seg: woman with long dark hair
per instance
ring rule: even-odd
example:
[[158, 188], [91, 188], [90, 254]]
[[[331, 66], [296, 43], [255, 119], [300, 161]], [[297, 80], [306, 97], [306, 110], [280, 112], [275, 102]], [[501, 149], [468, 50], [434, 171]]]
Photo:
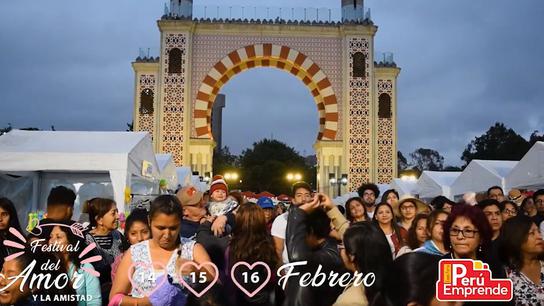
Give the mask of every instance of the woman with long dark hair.
[[112, 199], [102, 198], [93, 198], [85, 203], [83, 207], [83, 212], [89, 215], [90, 224], [92, 228], [86, 235], [87, 244], [95, 243], [97, 247], [94, 251], [96, 254], [102, 256], [102, 260], [93, 264], [94, 268], [100, 273], [100, 281], [102, 289], [102, 296], [106, 305], [107, 298], [110, 291], [112, 282], [111, 273], [111, 266], [114, 262], [116, 257], [122, 254], [122, 248], [125, 239], [122, 233], [117, 230], [119, 218], [119, 213], [116, 204]]
[[345, 204], [346, 216], [349, 222], [356, 222], [367, 221], [369, 220], [366, 209], [360, 197], [353, 197], [349, 199], [348, 199]]
[[544, 242], [537, 226], [529, 216], [520, 215], [506, 221], [503, 227], [499, 247], [499, 254], [503, 262], [507, 263], [508, 269], [508, 278], [513, 281], [514, 299], [515, 305], [542, 305], [544, 302]]
[[0, 265], [2, 265], [6, 257], [16, 252], [14, 248], [6, 246], [2, 243], [6, 240], [18, 241], [18, 240], [9, 230], [10, 227], [13, 228], [23, 235], [24, 235], [20, 225], [15, 207], [12, 201], [6, 198], [2, 197], [0, 200]]
[[407, 240], [407, 245], [403, 246], [398, 252], [397, 257], [407, 253], [409, 253], [423, 246], [424, 242], [429, 238], [427, 230], [427, 222], [429, 215], [423, 213], [419, 213], [421, 214], [417, 214], [413, 221], [412, 225], [408, 231]]
[[389, 245], [384, 234], [376, 225], [371, 222], [355, 222], [346, 231], [344, 235], [344, 244], [345, 248], [341, 250], [341, 256], [347, 269], [353, 272], [361, 273], [366, 276], [368, 274], [373, 273], [375, 278], [374, 283], [370, 286], [365, 288], [363, 284], [357, 285], [353, 282], [348, 285], [337, 299], [334, 306], [359, 306], [368, 305], [374, 298], [376, 293], [380, 291], [384, 281], [386, 271], [392, 263], [393, 259]]
[[[79, 303], [75, 301], [60, 302], [55, 300], [55, 296], [65, 298], [76, 294], [72, 284], [68, 283], [66, 286], [60, 287], [46, 288], [45, 282], [36, 282], [31, 285], [31, 279], [36, 278], [49, 278], [49, 283], [59, 278], [65, 277], [67, 272], [64, 266], [60, 265], [52, 269], [45, 271], [41, 268], [45, 265], [49, 265], [57, 260], [55, 256], [51, 253], [42, 252], [39, 248], [33, 251], [27, 244], [24, 253], [8, 261], [4, 262], [0, 274], [4, 276], [0, 278], [0, 288], [3, 288], [0, 297], [0, 305], [27, 306], [47, 306], [52, 305], [75, 306]], [[20, 277], [14, 280], [7, 279], [20, 275], [25, 270], [28, 274], [28, 279]]]
[[[227, 263], [228, 269], [227, 278], [230, 278], [233, 266], [238, 262], [246, 262], [251, 265], [256, 262], [262, 262], [269, 266], [271, 271], [276, 271], [279, 266], [279, 261], [276, 255], [273, 241], [271, 236], [267, 231], [265, 214], [263, 210], [259, 205], [252, 203], [246, 203], [239, 206], [235, 219], [235, 224], [227, 252], [228, 261]], [[228, 292], [236, 292], [231, 298], [231, 305], [274, 305], [276, 300], [275, 291], [276, 288], [274, 278], [276, 273], [272, 273], [272, 276], [265, 288], [253, 297], [249, 298], [241, 291], [230, 284], [227, 288]], [[265, 271], [264, 266], [256, 266], [256, 269], [251, 270], [251, 274], [258, 272], [260, 279], [264, 278], [267, 272]], [[237, 269], [237, 274], [233, 275], [239, 283], [243, 282], [242, 274], [243, 269]], [[262, 283], [260, 282], [254, 285], [255, 288], [248, 288], [250, 292]]]
[[[114, 306], [121, 305], [162, 305], [167, 306], [176, 305], [186, 305], [188, 291], [179, 283], [179, 271], [185, 262], [194, 262], [198, 265], [211, 261], [205, 249], [199, 244], [189, 239], [180, 238], [180, 227], [183, 214], [179, 200], [173, 195], [161, 195], [152, 201], [149, 216], [151, 232], [151, 239], [132, 245], [123, 257], [120, 264], [110, 292], [110, 305]], [[203, 281], [207, 282], [215, 278], [215, 272], [205, 265], [198, 269], [193, 265], [187, 265], [182, 272], [182, 276], [188, 282], [192, 282], [188, 275], [195, 273], [198, 277], [197, 281], [204, 277]]]
[[389, 204], [385, 203], [379, 203], [376, 207], [373, 219], [376, 225], [378, 225], [385, 235], [390, 246], [393, 258], [395, 258], [397, 254], [401, 247], [405, 245], [406, 233], [401, 233], [401, 229], [398, 225], [394, 214], [393, 209]]
[[[380, 292], [371, 305], [376, 306], [418, 305], [424, 306], [439, 305], [443, 305], [436, 298], [436, 282], [438, 279], [438, 269], [440, 257], [422, 253], [414, 252], [400, 257], [394, 261], [387, 273]], [[446, 304], [453, 305], [453, 301]], [[459, 303], [454, 304], [459, 306]]]
[[[92, 275], [94, 268], [91, 264], [87, 263], [82, 264], [78, 255], [82, 251], [85, 244], [83, 238], [79, 238], [70, 231], [68, 222], [63, 224], [67, 226], [54, 226], [50, 235], [49, 244], [59, 247], [60, 251], [54, 255], [62, 262], [70, 280], [73, 282], [76, 276], [82, 276], [82, 280], [76, 289], [76, 293], [80, 296], [91, 297], [91, 299], [78, 302], [78, 306], [98, 306], [102, 305], [100, 281], [97, 276]], [[77, 247], [79, 250], [69, 250], [73, 247]]]
[[449, 216], [448, 212], [441, 210], [433, 210], [430, 214], [427, 220], [426, 228], [429, 238], [423, 245], [423, 246], [415, 250], [415, 252], [421, 252], [433, 255], [442, 256], [448, 253], [448, 252], [444, 245], [444, 234], [443, 236], [444, 231], [443, 226]]

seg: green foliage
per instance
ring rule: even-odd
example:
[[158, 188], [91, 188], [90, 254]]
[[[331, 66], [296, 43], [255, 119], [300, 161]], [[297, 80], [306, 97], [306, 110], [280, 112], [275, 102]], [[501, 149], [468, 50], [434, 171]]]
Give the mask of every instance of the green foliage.
[[443, 168], [444, 158], [436, 150], [423, 148], [420, 148], [409, 154], [412, 161], [412, 165], [420, 171], [428, 170], [433, 171], [441, 171]]
[[253, 144], [253, 148], [247, 149], [243, 151], [240, 157], [240, 165], [242, 173], [243, 182], [242, 187], [245, 190], [249, 190], [257, 192], [268, 191], [277, 195], [281, 193], [289, 194], [292, 182], [286, 181], [286, 174], [290, 172], [297, 172], [302, 174], [305, 180], [311, 182], [312, 172], [315, 177], [315, 170], [305, 164], [305, 159], [301, 156], [292, 148], [281, 142], [276, 140], [265, 139]]
[[497, 122], [494, 126], [491, 126], [487, 132], [471, 141], [467, 146], [463, 152], [461, 158], [468, 165], [472, 159], [495, 160], [520, 160], [530, 148], [530, 143], [512, 129], [507, 127], [502, 123]]
[[236, 156], [230, 153], [229, 147], [225, 146], [219, 149], [214, 152], [213, 159], [213, 174], [223, 174], [228, 171], [236, 170], [239, 166], [239, 158]]
[[401, 151], [397, 151], [397, 162], [398, 172], [396, 173], [401, 173], [402, 171], [407, 169], [409, 165], [406, 158], [402, 153]]
[[537, 130], [535, 130], [530, 136], [529, 143], [531, 147], [538, 141], [544, 141], [544, 133], [539, 135], [539, 131]]

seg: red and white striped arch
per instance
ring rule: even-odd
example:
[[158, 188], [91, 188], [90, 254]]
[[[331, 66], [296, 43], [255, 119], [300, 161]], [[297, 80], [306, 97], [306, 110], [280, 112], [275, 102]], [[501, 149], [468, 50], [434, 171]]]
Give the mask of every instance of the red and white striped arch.
[[234, 51], [215, 64], [208, 74], [204, 78], [197, 94], [193, 116], [196, 130], [196, 137], [201, 138], [212, 138], [210, 125], [212, 106], [214, 101], [222, 86], [235, 75], [245, 70], [256, 67], [272, 67], [287, 71], [299, 78], [309, 88], [318, 108], [320, 128], [317, 140], [335, 140], [338, 128], [339, 112], [337, 101], [331, 83], [319, 66], [302, 53], [288, 47], [270, 44], [258, 44], [247, 46]]

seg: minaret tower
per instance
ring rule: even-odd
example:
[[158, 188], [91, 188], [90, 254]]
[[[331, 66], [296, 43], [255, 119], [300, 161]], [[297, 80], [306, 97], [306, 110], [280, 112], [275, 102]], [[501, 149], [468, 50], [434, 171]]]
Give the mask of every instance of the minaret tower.
[[192, 14], [193, 2], [192, 0], [170, 0], [170, 12], [171, 16], [188, 18], [188, 19], [192, 18]]
[[364, 9], [363, 5], [364, 1], [362, 0], [341, 0], [342, 8], [342, 21], [345, 22], [352, 22], [359, 21], [359, 22], [364, 20]]

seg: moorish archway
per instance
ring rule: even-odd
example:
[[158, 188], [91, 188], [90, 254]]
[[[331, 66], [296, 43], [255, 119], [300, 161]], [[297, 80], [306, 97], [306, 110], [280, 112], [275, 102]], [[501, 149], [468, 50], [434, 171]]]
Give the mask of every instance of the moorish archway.
[[[210, 16], [211, 12], [219, 14], [220, 10], [203, 10], [205, 16], [194, 16], [192, 0], [171, 0], [169, 9], [157, 24], [161, 35], [160, 52], [158, 58], [143, 54], [132, 64], [135, 72], [134, 131], [147, 131], [152, 135], [155, 152], [171, 152], [177, 165], [191, 166], [192, 170], [203, 174], [211, 172], [214, 143], [210, 129], [210, 118], [212, 106], [221, 87], [236, 74], [255, 67], [271, 67], [286, 71], [296, 76], [309, 88], [318, 109], [320, 127], [315, 146], [318, 165], [317, 189], [334, 194], [339, 193], [329, 183], [329, 176], [339, 177], [347, 173], [349, 183], [341, 189], [341, 193], [356, 190], [363, 182], [389, 183], [397, 174], [397, 84], [397, 77], [400, 71], [391, 58], [374, 56], [374, 37], [377, 30], [361, 0], [340, 0], [341, 20], [331, 20], [332, 12], [327, 13], [329, 21], [307, 16], [323, 16], [323, 12], [312, 9], [304, 9], [304, 17], [296, 16], [295, 8], [276, 15], [257, 16], [257, 10], [242, 10], [241, 17]], [[243, 12], [247, 14], [253, 12], [254, 16], [245, 16]]]
[[194, 117], [196, 136], [200, 138], [211, 138], [210, 120], [213, 103], [222, 86], [237, 74], [249, 69], [257, 67], [273, 67], [289, 72], [302, 81], [309, 89], [315, 100], [319, 114], [320, 127], [317, 140], [335, 140], [338, 128], [338, 106], [336, 97], [330, 81], [318, 65], [301, 52], [288, 47], [269, 44], [248, 45], [232, 52], [216, 63], [203, 80], [196, 97], [194, 112]]

